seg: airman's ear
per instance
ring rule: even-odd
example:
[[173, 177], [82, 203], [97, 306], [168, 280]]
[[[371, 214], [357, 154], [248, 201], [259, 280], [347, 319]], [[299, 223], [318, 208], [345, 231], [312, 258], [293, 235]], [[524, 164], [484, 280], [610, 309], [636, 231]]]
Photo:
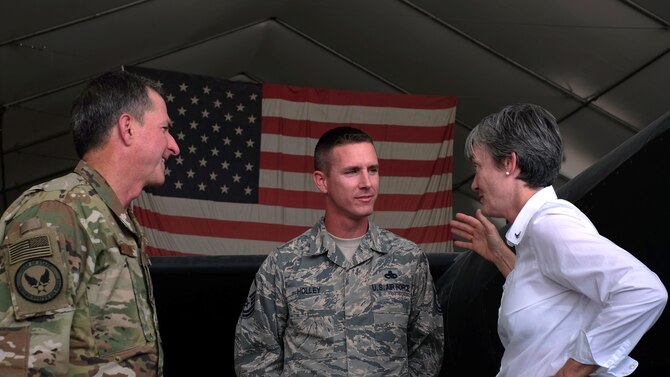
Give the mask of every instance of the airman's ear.
[[313, 172], [313, 179], [316, 186], [320, 192], [325, 194], [328, 192], [327, 185], [327, 176], [321, 171], [317, 170]]

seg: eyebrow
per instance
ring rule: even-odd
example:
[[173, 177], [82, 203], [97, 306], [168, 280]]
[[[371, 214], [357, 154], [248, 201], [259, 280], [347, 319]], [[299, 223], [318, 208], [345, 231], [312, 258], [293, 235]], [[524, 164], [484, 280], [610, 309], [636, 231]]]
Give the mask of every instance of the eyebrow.
[[375, 168], [379, 169], [379, 164], [372, 164], [374, 165], [360, 166], [356, 165], [346, 166], [341, 169], [345, 170], [359, 170], [366, 169]]

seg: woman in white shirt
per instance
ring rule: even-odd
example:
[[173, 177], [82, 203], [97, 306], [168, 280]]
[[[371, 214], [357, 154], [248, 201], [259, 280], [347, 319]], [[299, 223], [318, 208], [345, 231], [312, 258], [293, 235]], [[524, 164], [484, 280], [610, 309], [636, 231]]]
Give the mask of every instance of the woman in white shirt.
[[[453, 233], [465, 241], [455, 241], [456, 246], [473, 250], [495, 264], [506, 278], [499, 310], [498, 333], [505, 348], [498, 377], [595, 376], [627, 376], [635, 370], [638, 363], [627, 355], [660, 316], [667, 301], [667, 292], [658, 276], [625, 250], [600, 235], [588, 218], [570, 202], [558, 199], [552, 185], [559, 172], [562, 160], [562, 143], [555, 117], [538, 105], [520, 104], [506, 107], [482, 120], [469, 134], [465, 144], [465, 154], [476, 167], [471, 189], [478, 193], [481, 205], [474, 217], [459, 213], [451, 223]], [[503, 239], [487, 217], [501, 217], [511, 224]], [[516, 254], [509, 249], [507, 245], [515, 247]]]

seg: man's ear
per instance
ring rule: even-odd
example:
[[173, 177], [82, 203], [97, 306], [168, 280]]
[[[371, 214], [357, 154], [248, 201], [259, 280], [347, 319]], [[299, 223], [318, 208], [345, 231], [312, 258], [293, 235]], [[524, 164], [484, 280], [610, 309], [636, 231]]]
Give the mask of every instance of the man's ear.
[[327, 187], [327, 178], [325, 174], [321, 171], [317, 170], [313, 172], [313, 179], [316, 186], [320, 192], [325, 194], [328, 192]]
[[117, 131], [122, 141], [127, 145], [131, 144], [133, 139], [133, 127], [134, 125], [132, 121], [133, 119], [131, 115], [124, 112], [118, 119], [116, 125]]

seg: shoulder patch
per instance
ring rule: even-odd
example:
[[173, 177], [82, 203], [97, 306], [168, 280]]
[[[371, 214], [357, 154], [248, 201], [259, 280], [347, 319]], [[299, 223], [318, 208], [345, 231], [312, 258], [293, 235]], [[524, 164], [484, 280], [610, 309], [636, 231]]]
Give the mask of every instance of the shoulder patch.
[[42, 234], [29, 238], [20, 240], [14, 243], [9, 245], [9, 264], [15, 264], [25, 260], [43, 257], [48, 257], [54, 254], [51, 245], [48, 235]]
[[12, 239], [4, 248], [7, 258], [7, 278], [11, 294], [11, 298], [16, 318], [22, 319], [71, 310], [72, 306], [68, 294], [68, 268], [58, 245], [56, 231], [49, 229], [42, 229], [28, 232], [17, 239]]
[[63, 290], [63, 277], [59, 269], [53, 264], [45, 259], [32, 259], [22, 264], [18, 269], [14, 277], [14, 282], [17, 292], [26, 300], [33, 303], [45, 303], [54, 299]]

